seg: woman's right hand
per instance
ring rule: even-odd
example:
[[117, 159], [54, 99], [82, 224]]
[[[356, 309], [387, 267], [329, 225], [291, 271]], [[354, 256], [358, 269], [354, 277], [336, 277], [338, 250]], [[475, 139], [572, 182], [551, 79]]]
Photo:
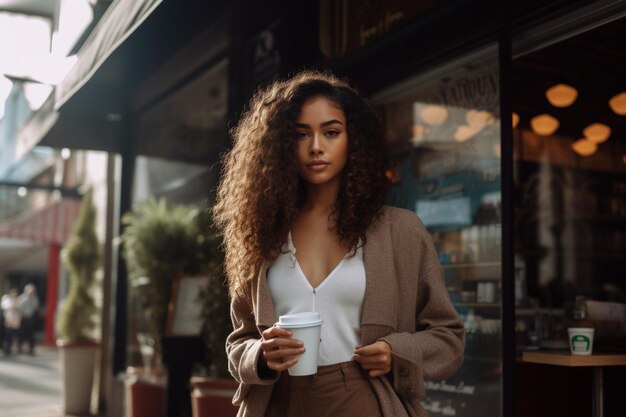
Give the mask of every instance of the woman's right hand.
[[274, 326], [263, 331], [262, 336], [263, 340], [261, 346], [264, 358], [268, 368], [275, 371], [284, 371], [297, 363], [298, 359], [292, 357], [301, 355], [305, 350], [301, 341], [292, 338], [292, 333], [287, 330]]

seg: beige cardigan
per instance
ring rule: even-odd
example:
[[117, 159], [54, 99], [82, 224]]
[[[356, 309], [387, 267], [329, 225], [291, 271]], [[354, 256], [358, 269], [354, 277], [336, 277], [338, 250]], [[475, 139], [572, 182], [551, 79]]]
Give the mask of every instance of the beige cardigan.
[[[361, 321], [363, 345], [367, 345], [379, 340], [385, 340], [392, 348], [392, 371], [385, 377], [369, 378], [385, 417], [396, 417], [406, 414], [419, 417], [428, 415], [419, 402], [424, 396], [424, 381], [444, 379], [456, 372], [462, 363], [465, 337], [463, 324], [451, 303], [444, 283], [442, 270], [431, 237], [417, 216], [408, 210], [384, 206], [382, 216], [368, 231], [364, 248], [364, 261], [366, 273], [366, 288]], [[260, 354], [261, 332], [275, 323], [277, 319], [265, 277], [271, 262], [265, 262], [257, 278], [247, 286], [247, 296], [232, 299], [231, 314], [234, 329], [226, 341], [230, 372], [240, 385], [232, 403], [240, 406], [238, 416], [263, 417], [279, 373], [273, 379], [260, 379], [257, 370], [257, 362]]]

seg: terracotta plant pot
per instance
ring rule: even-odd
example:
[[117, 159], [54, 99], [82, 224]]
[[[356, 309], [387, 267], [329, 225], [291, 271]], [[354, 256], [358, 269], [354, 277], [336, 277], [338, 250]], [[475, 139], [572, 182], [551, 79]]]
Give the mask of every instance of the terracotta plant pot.
[[153, 372], [146, 372], [144, 368], [132, 367], [127, 367], [127, 377], [125, 383], [125, 393], [126, 417], [164, 417], [166, 408], [166, 393], [167, 377], [163, 374], [157, 374]]
[[59, 348], [63, 386], [63, 391], [62, 404], [65, 414], [80, 415], [89, 415], [94, 376], [99, 349], [99, 344], [95, 342], [74, 342], [56, 341]]
[[193, 376], [190, 380], [193, 417], [235, 417], [239, 408], [232, 404], [232, 399], [239, 384], [232, 380]]

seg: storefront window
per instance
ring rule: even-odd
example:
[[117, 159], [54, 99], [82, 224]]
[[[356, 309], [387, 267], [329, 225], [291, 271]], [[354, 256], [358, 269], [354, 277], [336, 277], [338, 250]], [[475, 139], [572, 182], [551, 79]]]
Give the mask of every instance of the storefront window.
[[395, 165], [391, 174], [394, 186], [388, 203], [415, 211], [433, 236], [445, 274], [445, 282], [455, 306], [465, 322], [467, 341], [464, 365], [456, 375], [445, 381], [427, 382], [427, 390], [423, 405], [431, 415], [496, 416], [501, 415], [502, 382], [501, 377], [501, 214], [499, 81], [498, 56], [494, 49], [489, 49], [383, 91], [373, 98], [383, 114], [388, 139]]
[[224, 60], [186, 84], [162, 100], [151, 106], [140, 115], [139, 126], [139, 147], [138, 151], [139, 155], [178, 161], [208, 165], [217, 162], [219, 153], [227, 143], [228, 77], [228, 61]]
[[[228, 72], [228, 60], [223, 60], [187, 82], [166, 97], [151, 105], [137, 117], [138, 146], [133, 179], [132, 196], [133, 207], [150, 199], [163, 200], [169, 205], [184, 205], [191, 213], [194, 208], [203, 211], [211, 205], [211, 194], [216, 186], [219, 172], [216, 168], [220, 153], [227, 146]], [[129, 300], [128, 353], [128, 365], [146, 365], [141, 353], [150, 349], [139, 349], [150, 345], [153, 341], [141, 339], [154, 330], [148, 328], [142, 304], [147, 296], [141, 279], [135, 279]], [[171, 283], [165, 283], [164, 298], [168, 296]], [[177, 276], [171, 276], [172, 283]], [[170, 300], [164, 300], [165, 305]]]
[[623, 318], [607, 315], [610, 308], [616, 311], [626, 311], [626, 284], [622, 277], [626, 262], [626, 127], [624, 119], [626, 109], [618, 104], [626, 102], [626, 89], [624, 85], [624, 40], [626, 36], [626, 19], [622, 18], [552, 45], [521, 56], [512, 62], [512, 98], [515, 156], [515, 219], [517, 341], [519, 350], [554, 349], [569, 349], [567, 329], [575, 320], [573, 310], [577, 297], [585, 297], [590, 319], [596, 329], [593, 352], [622, 350], [625, 338]]
[[133, 187], [134, 203], [139, 203], [151, 198], [163, 198], [169, 202], [183, 204], [191, 204], [206, 208], [208, 201], [210, 184], [214, 184], [216, 180], [216, 173], [211, 171], [210, 165], [176, 161], [160, 158], [139, 156], [136, 160], [136, 173]]

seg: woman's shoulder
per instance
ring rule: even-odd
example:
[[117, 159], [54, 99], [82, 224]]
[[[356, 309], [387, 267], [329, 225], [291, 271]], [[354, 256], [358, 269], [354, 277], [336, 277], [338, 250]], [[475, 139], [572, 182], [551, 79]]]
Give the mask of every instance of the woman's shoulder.
[[416, 213], [407, 209], [385, 205], [383, 208], [383, 218], [392, 226], [392, 230], [399, 231], [406, 231], [421, 234], [428, 232], [422, 222]]

